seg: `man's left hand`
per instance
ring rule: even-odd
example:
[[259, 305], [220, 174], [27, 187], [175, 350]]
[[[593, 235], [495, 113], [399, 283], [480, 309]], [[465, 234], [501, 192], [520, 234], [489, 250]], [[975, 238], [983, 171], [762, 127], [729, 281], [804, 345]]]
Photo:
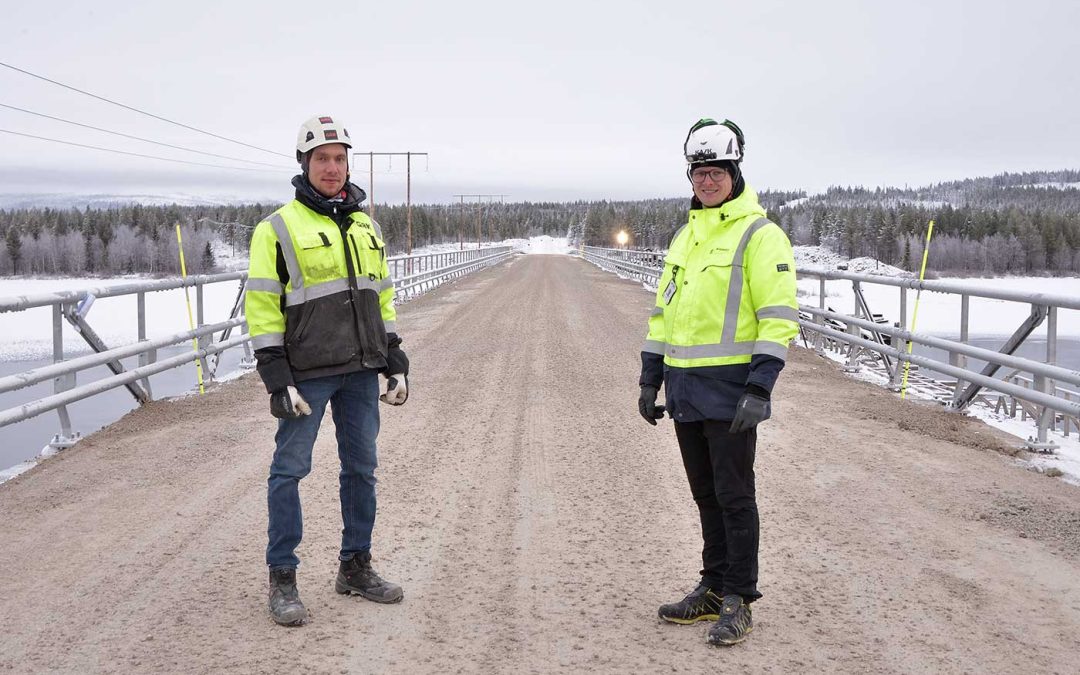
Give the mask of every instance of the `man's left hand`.
[[396, 374], [392, 375], [385, 375], [387, 382], [387, 390], [379, 396], [380, 400], [391, 405], [398, 406], [403, 405], [406, 401], [408, 397], [407, 375], [403, 374]]
[[769, 398], [769, 392], [760, 387], [750, 385], [737, 403], [735, 416], [730, 425], [729, 432], [733, 434], [748, 431], [769, 418], [771, 414], [771, 404]]

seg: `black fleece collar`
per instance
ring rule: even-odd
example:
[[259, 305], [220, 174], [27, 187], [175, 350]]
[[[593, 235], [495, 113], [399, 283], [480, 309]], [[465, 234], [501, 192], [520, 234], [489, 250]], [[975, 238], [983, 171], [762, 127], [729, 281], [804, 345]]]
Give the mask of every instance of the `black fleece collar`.
[[350, 182], [346, 182], [343, 191], [345, 196], [341, 199], [330, 199], [322, 195], [310, 184], [305, 175], [301, 174], [293, 177], [291, 182], [295, 189], [295, 198], [307, 207], [322, 215], [333, 218], [337, 216], [346, 215], [359, 211], [363, 202], [366, 198], [366, 194], [361, 188]]

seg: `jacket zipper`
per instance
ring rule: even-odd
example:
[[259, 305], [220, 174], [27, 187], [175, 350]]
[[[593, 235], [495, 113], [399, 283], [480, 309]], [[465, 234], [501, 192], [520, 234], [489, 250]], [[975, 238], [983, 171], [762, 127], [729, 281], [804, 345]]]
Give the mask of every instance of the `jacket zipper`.
[[349, 302], [354, 319], [353, 324], [354, 331], [361, 354], [363, 360], [367, 355], [363, 354], [363, 342], [359, 326], [359, 314], [355, 302], [358, 291], [355, 269], [353, 263], [353, 255], [349, 243], [350, 238], [347, 232], [348, 224], [339, 219], [336, 205], [333, 210], [334, 216], [334, 221], [338, 224], [343, 243], [350, 291], [349, 296]]

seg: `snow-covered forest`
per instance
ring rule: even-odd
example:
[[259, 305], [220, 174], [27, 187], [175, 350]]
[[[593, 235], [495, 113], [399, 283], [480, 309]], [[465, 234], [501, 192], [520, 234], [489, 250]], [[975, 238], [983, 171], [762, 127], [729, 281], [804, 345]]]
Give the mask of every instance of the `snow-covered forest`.
[[[906, 270], [918, 269], [928, 220], [935, 219], [935, 239], [930, 251], [929, 268], [939, 274], [982, 275], [1080, 274], [1080, 170], [1015, 174], [950, 182], [922, 188], [834, 188], [813, 197], [799, 191], [761, 191], [759, 199], [796, 245], [821, 245], [847, 257], [868, 256]], [[191, 273], [211, 272], [217, 267], [211, 242], [218, 240], [243, 252], [254, 225], [280, 205], [256, 204], [221, 206], [149, 206], [133, 204], [105, 208], [0, 210], [0, 275], [112, 275], [130, 273], [175, 274], [180, 271], [174, 225], [181, 223], [188, 268]], [[412, 247], [455, 241], [496, 241], [542, 235], [567, 236], [575, 243], [613, 247], [618, 231], [628, 232], [631, 247], [662, 249], [685, 219], [688, 197], [631, 201], [604, 201], [431, 204], [412, 206]], [[407, 247], [407, 208], [403, 205], [376, 205], [376, 214], [391, 254], [403, 254]]]

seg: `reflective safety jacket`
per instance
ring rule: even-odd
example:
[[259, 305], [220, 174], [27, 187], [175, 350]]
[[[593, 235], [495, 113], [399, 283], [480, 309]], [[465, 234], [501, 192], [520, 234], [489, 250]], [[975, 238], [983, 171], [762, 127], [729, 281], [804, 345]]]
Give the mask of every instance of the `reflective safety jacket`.
[[258, 224], [252, 237], [245, 307], [246, 317], [260, 372], [268, 391], [273, 392], [297, 381], [366, 369], [385, 369], [388, 347], [397, 345], [393, 282], [390, 277], [381, 230], [359, 207], [364, 192], [352, 184], [347, 184], [351, 199], [341, 201], [324, 199], [302, 179], [302, 185], [294, 179], [298, 197]]
[[641, 384], [664, 385], [669, 412], [676, 421], [732, 420], [737, 401], [751, 383], [770, 392], [785, 361], [789, 342], [798, 334], [795, 263], [790, 242], [781, 228], [767, 219], [753, 190], [747, 185], [738, 197], [715, 208], [697, 208], [689, 211], [688, 222], [675, 233], [666, 256], [642, 356]]

